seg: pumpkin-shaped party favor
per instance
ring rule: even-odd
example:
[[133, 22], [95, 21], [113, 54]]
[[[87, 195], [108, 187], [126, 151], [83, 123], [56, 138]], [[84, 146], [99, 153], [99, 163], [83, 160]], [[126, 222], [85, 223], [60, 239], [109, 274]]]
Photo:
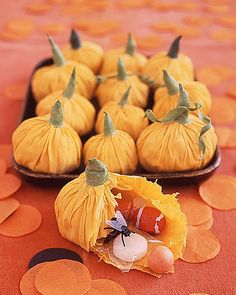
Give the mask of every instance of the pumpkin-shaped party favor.
[[100, 84], [97, 88], [95, 95], [97, 98], [100, 106], [103, 106], [105, 103], [113, 101], [120, 101], [120, 99], [129, 86], [132, 86], [132, 91], [129, 96], [128, 103], [142, 108], [147, 105], [148, 95], [148, 86], [142, 82], [136, 75], [132, 74], [129, 75], [126, 71], [125, 65], [123, 60], [119, 57], [117, 65], [117, 74], [115, 74], [111, 77], [105, 78]]
[[144, 110], [136, 106], [128, 104], [128, 98], [132, 90], [130, 86], [124, 94], [119, 102], [115, 101], [109, 102], [102, 107], [98, 114], [96, 123], [95, 128], [98, 134], [99, 133], [103, 132], [104, 128], [104, 112], [108, 112], [112, 119], [114, 126], [118, 129], [126, 132], [131, 135], [134, 140], [136, 141], [141, 132], [148, 124], [148, 120], [145, 116]]
[[[159, 277], [163, 273], [174, 270], [168, 268], [166, 269], [156, 268], [154, 263], [150, 263], [150, 257], [153, 256], [153, 249], [161, 245], [169, 250], [175, 260], [181, 256], [182, 249], [185, 243], [186, 235], [186, 216], [181, 212], [180, 207], [176, 198], [177, 194], [163, 194], [160, 186], [156, 183], [149, 182], [145, 178], [141, 177], [122, 175], [111, 173], [107, 170], [106, 165], [97, 159], [90, 159], [84, 172], [76, 179], [65, 185], [59, 193], [55, 202], [55, 212], [59, 230], [62, 236], [75, 243], [86, 250], [95, 252], [102, 260], [122, 270], [127, 270], [136, 269], [153, 275]], [[127, 221], [127, 231], [130, 227], [133, 233], [123, 237], [126, 246], [122, 246], [122, 233], [118, 231], [117, 238], [109, 236], [110, 230], [106, 228], [108, 223], [117, 222], [112, 218], [116, 216], [115, 209], [119, 200], [126, 202], [132, 202], [132, 206], [136, 211], [143, 205], [148, 208], [147, 212], [151, 211], [160, 213], [165, 216], [165, 224], [160, 232], [157, 236], [153, 236], [137, 228]], [[141, 242], [137, 244], [132, 243], [133, 239]], [[138, 254], [139, 257], [133, 257]]]
[[57, 46], [49, 35], [49, 41], [51, 45], [54, 63], [54, 64], [48, 66], [44, 66], [36, 70], [33, 75], [32, 80], [32, 89], [34, 97], [37, 102], [53, 92], [59, 90], [65, 90], [74, 67], [76, 68], [77, 76], [76, 87], [76, 91], [87, 98], [91, 98], [93, 94], [96, 84], [96, 80], [95, 76], [91, 70], [87, 66], [83, 64], [71, 61], [66, 61], [58, 46]]
[[99, 70], [101, 66], [103, 59], [103, 51], [102, 47], [95, 43], [94, 42], [86, 41], [81, 42], [79, 37], [75, 30], [73, 28], [71, 31], [70, 42], [70, 44], [63, 48], [62, 52], [67, 60], [70, 60], [84, 64], [90, 68], [95, 74], [98, 73]]
[[36, 114], [39, 116], [45, 115], [50, 113], [52, 107], [59, 98], [63, 108], [64, 117], [64, 121], [76, 131], [77, 131], [79, 135], [84, 135], [91, 131], [93, 127], [94, 123], [95, 115], [95, 108], [88, 99], [79, 94], [75, 92], [76, 76], [76, 72], [75, 67], [69, 81], [68, 85], [64, 91], [57, 91], [52, 93], [47, 96], [37, 104], [36, 110]]
[[138, 161], [137, 160], [137, 155], [135, 143], [133, 139], [129, 134], [125, 132], [120, 130], [116, 130], [113, 125], [110, 115], [106, 112], [104, 115], [104, 132], [100, 134], [90, 137], [87, 141], [84, 146], [83, 153], [83, 160], [85, 165], [88, 163], [89, 159], [96, 157], [98, 160], [103, 161], [111, 172], [124, 173], [133, 173], [136, 169]]
[[69, 172], [79, 167], [81, 159], [81, 152], [82, 146], [81, 141], [77, 133], [70, 127], [63, 122], [63, 113], [61, 105], [59, 101], [57, 101], [52, 109], [50, 117], [48, 116], [35, 117], [26, 120], [21, 123], [14, 132], [12, 139], [14, 158], [17, 163], [28, 168], [33, 171], [45, 173], [60, 174]]
[[116, 184], [116, 178], [110, 174], [109, 175], [105, 164], [95, 159], [90, 159], [84, 172], [77, 178], [64, 186], [57, 197], [55, 204], [55, 209], [59, 230], [61, 232], [62, 236], [77, 244], [84, 249], [88, 251], [94, 247], [98, 238], [105, 237], [107, 233], [105, 229], [107, 220], [113, 217], [114, 213], [114, 209], [117, 204], [116, 199], [115, 201], [116, 196], [112, 194], [111, 190]]
[[105, 75], [116, 72], [118, 59], [122, 58], [125, 64], [127, 70], [135, 73], [140, 72], [142, 68], [143, 68], [147, 61], [147, 58], [143, 55], [139, 53], [136, 52], [136, 43], [133, 37], [132, 37], [130, 33], [128, 36], [128, 40], [125, 48], [114, 49], [110, 50], [105, 53], [103, 62], [101, 70], [101, 74]]
[[202, 168], [208, 164], [214, 156], [217, 144], [217, 138], [209, 118], [199, 112], [199, 118], [193, 115], [189, 115], [190, 110], [195, 111], [200, 107], [197, 103], [194, 108], [190, 108], [189, 98], [187, 93], [180, 84], [179, 88], [180, 94], [179, 100], [176, 108], [167, 113], [165, 117], [162, 120], [156, 119], [150, 109], [145, 113], [154, 123], [144, 129], [137, 141], [137, 146], [139, 161], [144, 169], [151, 172], [173, 172], [189, 170], [194, 170]]
[[[159, 118], [163, 117], [171, 110], [177, 105], [179, 98], [179, 87], [178, 83], [167, 71], [163, 70], [163, 79], [166, 87], [161, 87], [156, 90], [154, 96], [154, 101], [155, 101], [153, 109], [154, 114]], [[195, 81], [183, 81], [182, 84], [184, 88], [187, 92], [189, 96], [190, 104], [197, 102], [201, 104], [201, 112], [207, 115], [209, 113], [211, 105], [211, 96], [209, 91], [205, 85], [199, 82]]]
[[162, 52], [158, 53], [149, 59], [142, 71], [144, 79], [149, 79], [154, 81], [154, 85], [157, 87], [164, 83], [163, 78], [163, 70], [165, 70], [178, 81], [186, 81], [184, 80], [193, 81], [194, 77], [193, 65], [191, 59], [187, 56], [182, 53], [179, 53], [179, 44], [181, 36], [180, 36], [174, 40], [168, 52]]

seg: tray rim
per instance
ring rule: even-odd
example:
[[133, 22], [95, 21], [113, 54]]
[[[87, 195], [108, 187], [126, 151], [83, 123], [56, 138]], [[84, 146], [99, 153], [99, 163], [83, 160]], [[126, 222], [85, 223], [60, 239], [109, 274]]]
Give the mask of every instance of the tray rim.
[[[154, 181], [160, 179], [175, 179], [175, 180], [184, 178], [187, 179], [200, 177], [205, 176], [212, 173], [220, 166], [222, 158], [220, 150], [218, 146], [215, 153], [213, 159], [210, 164], [202, 169], [196, 170], [185, 171], [175, 172], [167, 172], [163, 173], [163, 172], [152, 174], [147, 172], [143, 173], [124, 174], [124, 175], [133, 176], [145, 177], [146, 178]], [[18, 164], [13, 157], [12, 159], [13, 167], [18, 173], [34, 178], [39, 179], [48, 179], [67, 180], [71, 180], [77, 178], [82, 172], [77, 173], [61, 174], [51, 174], [47, 173], [35, 172], [23, 166]]]
[[[202, 178], [203, 177], [208, 177], [221, 165], [222, 158], [219, 146], [217, 146], [215, 153], [211, 162], [207, 166], [202, 169], [174, 172], [168, 172], [148, 173], [149, 172], [134, 173], [129, 175], [144, 177], [150, 180], [155, 181], [158, 179], [169, 180], [173, 180], [186, 179], [186, 180]], [[12, 161], [13, 167], [17, 172], [23, 176], [29, 177], [33, 179], [39, 179], [43, 180], [50, 179], [65, 181], [69, 181], [79, 176], [81, 172], [76, 173], [76, 172], [60, 174], [51, 174], [47, 173], [35, 172], [19, 164], [15, 160], [12, 152]], [[22, 105], [21, 112], [19, 120], [19, 124], [23, 121], [25, 116], [28, 104], [32, 94], [31, 86], [31, 82], [33, 74], [37, 69], [46, 65], [49, 65], [53, 63], [53, 59], [50, 57], [41, 60], [35, 65], [30, 76], [28, 85], [26, 91], [24, 102]]]

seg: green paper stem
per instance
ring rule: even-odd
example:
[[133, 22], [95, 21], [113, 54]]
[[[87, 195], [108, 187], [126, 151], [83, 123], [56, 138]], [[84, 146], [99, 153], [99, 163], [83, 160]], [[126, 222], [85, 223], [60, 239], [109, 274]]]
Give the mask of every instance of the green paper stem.
[[73, 28], [71, 31], [70, 39], [69, 41], [72, 49], [76, 50], [80, 48], [81, 46], [81, 42], [79, 36], [75, 30]]
[[161, 122], [162, 121], [157, 118], [156, 117], [152, 111], [151, 109], [148, 109], [145, 111], [145, 115], [151, 122], [156, 123], [156, 122], [161, 123]]
[[97, 85], [102, 83], [106, 81], [107, 80], [106, 76], [102, 75], [96, 75], [96, 83]]
[[186, 112], [188, 115], [188, 110], [184, 107], [178, 107], [180, 108], [176, 108], [168, 112], [166, 116], [162, 119], [158, 119], [150, 109], [146, 110], [146, 117], [152, 122], [167, 123], [176, 122], [180, 124], [185, 124], [190, 122], [189, 118], [188, 117], [186, 121]]
[[63, 112], [61, 104], [59, 100], [54, 104], [54, 105], [51, 111], [51, 116], [50, 114], [49, 123], [51, 124], [56, 128], [61, 128], [63, 125]]
[[182, 106], [187, 107], [185, 108], [189, 108], [190, 106], [190, 101], [189, 96], [185, 89], [183, 88], [182, 84], [179, 83], [179, 99], [177, 105], [177, 107]]
[[106, 182], [109, 177], [109, 174], [106, 166], [103, 162], [98, 160], [95, 158], [88, 160], [88, 163], [85, 169], [86, 181], [86, 183], [90, 186], [97, 186], [102, 185]]
[[63, 66], [66, 62], [66, 61], [61, 51], [57, 45], [51, 37], [52, 36], [48, 35], [48, 39], [51, 46], [52, 52], [54, 63], [57, 67]]
[[180, 36], [176, 38], [171, 45], [167, 54], [167, 56], [169, 56], [171, 58], [177, 58], [178, 56], [179, 51], [179, 47], [180, 39], [183, 37], [181, 36]]
[[108, 112], [104, 112], [104, 135], [107, 136], [111, 136], [115, 134], [115, 129], [111, 118]]
[[165, 70], [163, 70], [163, 79], [169, 95], [171, 96], [177, 94], [179, 91], [179, 86], [177, 81]]
[[128, 38], [128, 40], [126, 46], [125, 53], [129, 54], [130, 56], [134, 56], [134, 55], [136, 51], [136, 43], [133, 37], [132, 37], [131, 33], [129, 33]]
[[120, 80], [126, 80], [128, 77], [127, 72], [126, 74], [126, 70], [124, 62], [121, 58], [118, 59], [117, 72], [117, 79]]
[[137, 74], [138, 76], [141, 81], [146, 84], [150, 87], [154, 87], [155, 83], [155, 81], [146, 75], [145, 75], [138, 73]]
[[76, 82], [76, 73], [75, 66], [74, 68], [71, 75], [69, 82], [66, 88], [63, 93], [63, 96], [69, 99], [71, 99], [74, 93]]
[[120, 106], [123, 107], [128, 103], [128, 99], [131, 88], [131, 86], [129, 86], [127, 90], [126, 90], [119, 103]]
[[[97, 75], [96, 78], [96, 83], [99, 84], [104, 82], [108, 80], [113, 78], [117, 78], [118, 75], [116, 74], [110, 74], [108, 75]], [[137, 74], [135, 73], [127, 73], [127, 77], [129, 77]]]
[[199, 103], [195, 103], [195, 104], [194, 108], [190, 108], [190, 103], [188, 94], [185, 90], [181, 84], [179, 84], [179, 92], [180, 94], [178, 102], [176, 108], [175, 108], [168, 112], [164, 118], [162, 119], [157, 119], [154, 115], [151, 110], [146, 111], [146, 115], [149, 119], [150, 121], [155, 122], [169, 123], [170, 122], [176, 122], [180, 124], [186, 124], [191, 122], [190, 118], [189, 117], [189, 111], [194, 111], [198, 110], [201, 106]]
[[201, 132], [200, 130], [199, 141], [199, 146], [201, 151], [201, 155], [200, 160], [203, 160], [205, 157], [206, 151], [206, 147], [205, 143], [203, 139], [203, 136], [212, 126], [210, 118], [202, 113], [198, 110], [198, 113], [199, 119], [203, 121], [206, 125], [202, 127]]

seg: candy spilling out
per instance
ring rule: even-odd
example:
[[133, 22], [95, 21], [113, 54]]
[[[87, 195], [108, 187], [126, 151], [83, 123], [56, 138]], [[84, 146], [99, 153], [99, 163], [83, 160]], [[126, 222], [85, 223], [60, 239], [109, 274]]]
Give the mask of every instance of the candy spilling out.
[[[128, 227], [127, 223], [122, 214], [119, 210], [117, 210], [113, 219], [106, 222], [110, 226], [114, 229], [107, 237], [105, 240], [105, 244], [110, 241], [114, 238], [112, 249], [113, 254], [115, 257], [124, 261], [133, 263], [135, 261], [141, 259], [147, 255], [148, 249], [148, 240], [140, 234], [131, 231]], [[150, 207], [143, 207], [135, 210], [133, 216], [133, 220], [135, 221], [135, 225], [137, 229], [141, 229], [150, 233], [155, 234], [160, 233], [160, 230], [164, 228], [164, 223], [160, 221], [165, 220], [163, 214], [158, 210], [154, 208]], [[153, 272], [160, 273], [164, 273], [168, 272], [173, 271], [174, 259], [173, 253], [171, 251], [168, 247], [161, 245], [163, 246], [156, 246], [153, 248], [151, 250], [148, 257], [148, 265]], [[140, 221], [143, 213], [144, 213], [144, 217], [142, 223]], [[158, 226], [157, 222], [160, 222], [160, 229]]]
[[124, 272], [135, 269], [160, 277], [164, 273], [173, 272], [174, 261], [180, 257], [186, 236], [186, 216], [180, 211], [180, 207], [176, 198], [177, 194], [163, 194], [159, 185], [148, 181], [142, 177], [120, 175], [109, 171], [104, 163], [95, 158], [90, 159], [84, 173], [64, 186], [58, 195], [55, 204], [55, 209], [59, 230], [62, 236], [75, 243], [87, 251], [93, 251], [105, 262], [118, 268]]

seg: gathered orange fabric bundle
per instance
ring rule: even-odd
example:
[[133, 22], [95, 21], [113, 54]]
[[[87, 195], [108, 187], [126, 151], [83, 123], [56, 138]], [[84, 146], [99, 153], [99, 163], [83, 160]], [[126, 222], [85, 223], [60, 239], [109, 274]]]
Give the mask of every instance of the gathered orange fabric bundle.
[[120, 130], [124, 131], [131, 135], [134, 140], [136, 141], [138, 137], [141, 132], [148, 124], [148, 120], [145, 116], [145, 112], [142, 108], [129, 104], [128, 101], [130, 93], [132, 90], [131, 85], [125, 92], [120, 101], [115, 101], [107, 102], [101, 109], [98, 114], [95, 126], [97, 133], [103, 132], [104, 128], [104, 112], [108, 112], [111, 117], [115, 127]]
[[174, 40], [170, 47], [169, 52], [161, 52], [151, 57], [143, 68], [142, 72], [145, 78], [148, 78], [153, 80], [156, 87], [163, 85], [163, 70], [166, 70], [171, 75], [178, 81], [183, 81], [185, 80], [190, 81], [194, 81], [194, 76], [193, 65], [191, 59], [187, 56], [179, 52], [179, 44], [181, 37], [180, 36]]
[[130, 104], [144, 108], [147, 104], [148, 96], [148, 86], [140, 80], [138, 76], [135, 74], [130, 73], [126, 71], [126, 67], [123, 59], [119, 57], [117, 64], [117, 73], [113, 74], [109, 77], [110, 76], [105, 76], [97, 88], [95, 94], [100, 106], [102, 106], [106, 103], [112, 101], [119, 101], [121, 97], [130, 85], [132, 87], [132, 91], [129, 97], [128, 101]]
[[209, 118], [199, 112], [200, 116], [189, 115], [189, 111], [196, 111], [200, 107], [197, 103], [194, 108], [191, 109], [188, 95], [180, 83], [179, 88], [180, 96], [176, 108], [168, 112], [162, 120], [157, 119], [149, 109], [146, 114], [153, 123], [143, 130], [137, 141], [137, 147], [139, 160], [143, 168], [148, 171], [153, 172], [163, 171], [172, 172], [188, 170], [195, 170], [203, 167], [209, 163], [213, 157], [217, 146], [217, 138]]
[[[175, 107], [178, 101], [179, 97], [179, 86], [177, 81], [165, 70], [163, 70], [163, 80], [166, 87], [161, 87], [156, 90], [154, 96], [154, 102], [153, 111], [156, 116], [160, 118], [164, 117], [167, 113]], [[210, 110], [212, 102], [211, 96], [209, 91], [205, 85], [199, 82], [195, 81], [183, 81], [182, 84], [184, 88], [187, 92], [189, 96], [190, 104], [197, 102], [201, 104], [201, 112], [207, 115]]]
[[104, 55], [102, 47], [97, 44], [92, 42], [86, 41], [81, 42], [81, 41], [78, 35], [75, 30], [72, 29], [70, 39], [70, 44], [64, 47], [62, 51], [66, 59], [70, 60], [84, 64], [90, 68], [96, 75], [100, 69], [101, 65], [103, 61], [103, 55]]
[[51, 111], [51, 109], [59, 98], [63, 109], [64, 117], [64, 121], [76, 131], [79, 135], [83, 135], [89, 133], [92, 129], [94, 124], [95, 116], [95, 109], [91, 102], [86, 98], [75, 91], [77, 74], [76, 76], [76, 69], [74, 68], [67, 86], [64, 91], [58, 90], [60, 91], [53, 92], [48, 95], [44, 99], [40, 100], [36, 107], [36, 114], [39, 116], [48, 115]]
[[63, 122], [63, 112], [60, 101], [57, 101], [53, 107], [50, 116], [43, 116], [31, 118], [26, 120], [20, 124], [13, 134], [12, 138], [13, 146], [14, 158], [17, 163], [34, 171], [48, 173], [59, 174], [72, 171], [79, 167], [81, 159], [81, 150], [82, 146], [80, 138], [74, 130]]
[[76, 86], [76, 90], [82, 95], [86, 97], [91, 97], [93, 92], [95, 88], [96, 80], [94, 75], [92, 71], [85, 65], [77, 62], [71, 61], [66, 61], [63, 55], [58, 46], [54, 43], [53, 39], [49, 35], [49, 41], [51, 45], [54, 63], [53, 65], [45, 66], [36, 70], [32, 78], [32, 89], [34, 97], [37, 102], [42, 99], [47, 95], [54, 91], [60, 90], [64, 90], [67, 85], [68, 81], [73, 70], [75, 68], [78, 75]]
[[147, 58], [143, 55], [139, 53], [136, 52], [136, 43], [133, 37], [129, 33], [126, 47], [123, 49], [114, 49], [107, 51], [104, 55], [104, 59], [101, 70], [101, 74], [105, 75], [108, 74], [116, 72], [117, 64], [119, 58], [122, 58], [123, 61], [127, 70], [135, 73], [140, 72], [145, 65], [147, 61]]
[[135, 172], [138, 163], [137, 154], [135, 143], [132, 137], [127, 133], [121, 130], [117, 130], [115, 129], [111, 118], [109, 113], [104, 112], [104, 132], [91, 137], [86, 142], [83, 149], [83, 157], [84, 163], [86, 166], [90, 158], [95, 158], [95, 157], [99, 160], [105, 162], [110, 172], [115, 172], [125, 174], [127, 173], [130, 174]]

